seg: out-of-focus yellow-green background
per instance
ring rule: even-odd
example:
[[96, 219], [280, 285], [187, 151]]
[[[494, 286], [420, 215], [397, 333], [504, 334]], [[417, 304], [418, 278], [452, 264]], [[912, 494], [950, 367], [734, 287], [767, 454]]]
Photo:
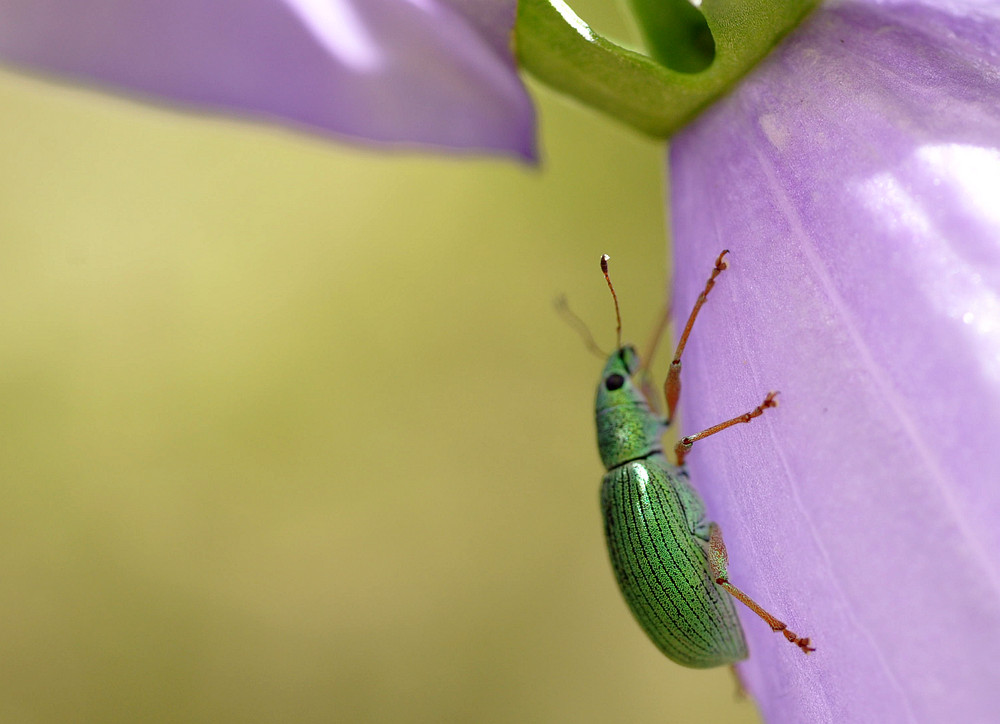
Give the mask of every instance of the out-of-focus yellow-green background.
[[[601, 365], [553, 310], [553, 298], [564, 292], [606, 348], [613, 344], [615, 318], [596, 260], [609, 251], [629, 337], [644, 338], [661, 305], [666, 275], [661, 147], [538, 89], [543, 157], [541, 171], [503, 161], [370, 151], [257, 125], [179, 114], [4, 72], [0, 74], [0, 491], [0, 722], [751, 722], [753, 705], [736, 701], [729, 671], [687, 671], [662, 658], [632, 620], [613, 582], [596, 502], [602, 469], [593, 444], [592, 391]], [[625, 31], [607, 9], [593, 8], [597, 25]]]

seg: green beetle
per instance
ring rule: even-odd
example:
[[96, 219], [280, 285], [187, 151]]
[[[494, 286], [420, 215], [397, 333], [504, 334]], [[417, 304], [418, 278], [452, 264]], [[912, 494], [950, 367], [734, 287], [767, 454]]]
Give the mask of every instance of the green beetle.
[[722, 251], [681, 335], [664, 387], [668, 410], [665, 419], [652, 407], [650, 392], [634, 380], [644, 372], [635, 348], [620, 345], [621, 323], [617, 300], [607, 267], [608, 255], [602, 256], [601, 266], [613, 296], [618, 320], [618, 348], [608, 358], [597, 390], [595, 407], [598, 447], [607, 472], [603, 479], [601, 502], [608, 550], [618, 583], [633, 614], [657, 647], [676, 663], [699, 669], [734, 663], [748, 657], [746, 641], [732, 599], [742, 602], [805, 653], [813, 651], [808, 638], [801, 638], [729, 582], [726, 551], [718, 525], [706, 519], [705, 505], [690, 483], [683, 459], [695, 441], [739, 423], [748, 422], [777, 404], [772, 391], [756, 409], [681, 440], [675, 448], [677, 464], [670, 463], [664, 454], [661, 439], [674, 416], [680, 393], [680, 358], [696, 317], [718, 275], [726, 268], [726, 251]]

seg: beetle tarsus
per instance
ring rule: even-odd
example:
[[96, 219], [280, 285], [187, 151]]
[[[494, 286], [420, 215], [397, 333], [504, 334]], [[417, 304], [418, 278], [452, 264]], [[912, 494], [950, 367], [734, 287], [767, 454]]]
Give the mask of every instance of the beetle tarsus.
[[796, 645], [806, 654], [815, 651], [815, 647], [810, 647], [810, 637], [800, 637], [790, 630], [783, 622], [777, 621], [772, 627], [773, 631], [782, 633], [789, 642]]

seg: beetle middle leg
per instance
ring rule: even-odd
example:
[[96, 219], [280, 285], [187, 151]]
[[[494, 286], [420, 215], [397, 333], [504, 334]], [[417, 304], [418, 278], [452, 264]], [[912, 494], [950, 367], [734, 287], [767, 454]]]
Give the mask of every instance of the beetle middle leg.
[[766, 409], [777, 407], [777, 391], [769, 391], [762, 403], [752, 410], [701, 431], [701, 432], [682, 438], [675, 447], [676, 465], [683, 466], [686, 455], [695, 442], [737, 424], [748, 423], [753, 419], [762, 415]]
[[716, 583], [724, 588], [727, 592], [746, 606], [768, 624], [773, 631], [782, 633], [789, 642], [796, 645], [806, 654], [816, 649], [810, 646], [810, 639], [806, 637], [800, 637], [788, 629], [787, 625], [765, 610], [745, 593], [729, 582], [728, 569], [728, 556], [722, 536], [721, 529], [714, 521], [710, 526], [709, 553], [709, 562], [712, 575]]

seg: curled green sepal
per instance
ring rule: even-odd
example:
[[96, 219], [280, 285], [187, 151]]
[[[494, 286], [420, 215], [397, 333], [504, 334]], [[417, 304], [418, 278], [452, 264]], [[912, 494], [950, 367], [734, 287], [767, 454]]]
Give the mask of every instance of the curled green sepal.
[[[561, 0], [519, 0], [514, 35], [514, 46], [520, 65], [546, 84], [654, 137], [669, 137], [752, 68], [788, 32], [802, 20], [820, 0], [704, 0], [700, 8], [715, 43], [714, 59], [704, 70], [692, 73], [671, 69], [658, 60], [618, 46], [594, 32]], [[665, 60], [672, 56], [663, 39], [661, 4], [688, 0], [631, 0], [631, 5], [655, 55]]]

